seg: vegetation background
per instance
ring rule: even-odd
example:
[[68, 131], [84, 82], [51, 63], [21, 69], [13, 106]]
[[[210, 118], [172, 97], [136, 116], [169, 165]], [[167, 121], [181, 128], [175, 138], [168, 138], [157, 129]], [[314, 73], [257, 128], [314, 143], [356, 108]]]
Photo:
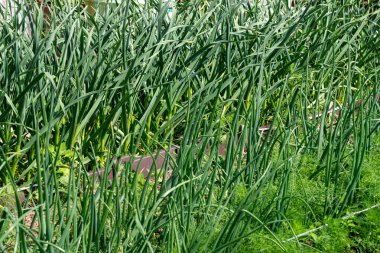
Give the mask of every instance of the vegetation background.
[[[177, 3], [175, 13], [169, 18], [166, 5], [159, 1], [146, 1], [144, 5], [132, 0], [112, 4], [96, 3], [93, 10], [81, 1], [17, 3], [13, 12], [8, 8], [0, 8], [0, 177], [1, 191], [0, 250], [19, 252], [177, 252], [308, 251], [375, 251], [379, 249], [378, 210], [374, 209], [355, 218], [341, 221], [343, 214], [379, 203], [379, 68], [379, 11], [377, 3], [348, 0], [338, 1], [306, 2], [291, 8], [284, 1], [267, 1], [266, 5], [232, 0], [197, 1], [191, 0]], [[121, 164], [117, 161], [124, 155], [152, 155], [159, 149], [169, 150], [175, 145], [181, 147], [176, 155], [167, 151], [162, 170], [153, 165], [147, 179], [132, 169], [132, 162]], [[284, 242], [288, 237], [328, 222], [330, 228], [293, 242]], [[115, 177], [90, 177], [87, 172], [102, 169], [108, 174], [112, 169]], [[28, 188], [25, 201], [20, 200], [18, 188]], [[220, 145], [226, 145], [225, 155], [219, 156]], [[267, 125], [265, 135], [260, 129]]]

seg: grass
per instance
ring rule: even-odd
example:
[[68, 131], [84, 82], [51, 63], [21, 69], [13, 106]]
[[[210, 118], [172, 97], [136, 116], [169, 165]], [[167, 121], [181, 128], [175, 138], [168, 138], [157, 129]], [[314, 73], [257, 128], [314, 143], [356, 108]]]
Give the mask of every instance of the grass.
[[[15, 6], [20, 18], [31, 20], [29, 33], [25, 23], [2, 8], [0, 12], [0, 180], [3, 205], [0, 226], [1, 251], [82, 252], [233, 252], [256, 247], [251, 238], [264, 237], [262, 244], [274, 243], [278, 250], [291, 251], [283, 241], [282, 231], [288, 225], [301, 230], [331, 217], [336, 219], [359, 203], [370, 204], [378, 198], [374, 190], [377, 180], [372, 178], [367, 159], [376, 159], [376, 154], [367, 155], [379, 129], [379, 103], [376, 97], [380, 91], [379, 80], [379, 14], [376, 4], [358, 6], [356, 1], [308, 3], [290, 10], [285, 2], [268, 1], [270, 9], [252, 5], [243, 6], [239, 1], [186, 1], [177, 4], [174, 16], [168, 19], [166, 7], [156, 1], [147, 1], [144, 6], [128, 0], [100, 12], [90, 14], [83, 3], [52, 1], [49, 17], [37, 3]], [[150, 154], [160, 149], [168, 149], [174, 145], [180, 146], [178, 154], [168, 154], [161, 172], [153, 166], [148, 181], [131, 169], [131, 163], [121, 165], [114, 161], [126, 154], [134, 156]], [[86, 173], [99, 168], [114, 169], [118, 176], [111, 180], [103, 179], [96, 181]], [[21, 203], [16, 188], [37, 184], [37, 190]], [[222, 142], [226, 145], [226, 155], [222, 157], [217, 153]], [[258, 129], [267, 124], [270, 129], [264, 136]], [[313, 247], [328, 251], [314, 239]], [[336, 107], [342, 108], [338, 113], [329, 110]]]

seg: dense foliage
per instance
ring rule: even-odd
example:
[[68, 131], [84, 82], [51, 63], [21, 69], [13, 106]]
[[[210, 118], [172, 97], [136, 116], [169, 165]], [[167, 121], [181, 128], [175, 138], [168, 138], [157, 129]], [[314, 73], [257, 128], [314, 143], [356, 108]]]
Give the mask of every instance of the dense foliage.
[[[88, 12], [85, 3], [54, 1], [46, 8], [35, 2], [28, 5], [15, 5], [12, 14], [4, 8], [0, 9], [0, 177], [2, 201], [11, 197], [16, 202], [4, 201], [0, 229], [0, 250], [64, 252], [130, 252], [153, 251], [178, 252], [235, 252], [246, 238], [266, 231], [282, 251], [287, 249], [273, 231], [279, 230], [296, 205], [302, 222], [319, 221], [328, 216], [337, 217], [359, 200], [362, 166], [366, 152], [370, 149], [372, 138], [379, 128], [379, 50], [380, 46], [379, 29], [380, 16], [375, 3], [365, 4], [350, 0], [307, 3], [292, 8], [280, 1], [268, 1], [267, 5], [231, 0], [200, 1], [192, 0], [179, 2], [172, 18], [167, 17], [167, 8], [159, 1], [148, 1], [143, 5], [131, 0], [102, 6], [102, 11]], [[113, 159], [125, 155], [151, 154], [160, 149], [167, 149], [174, 145], [181, 146], [177, 154], [168, 153], [162, 171], [152, 167], [149, 181], [131, 169], [131, 164], [117, 165]], [[109, 182], [105, 177], [97, 181], [87, 175], [88, 170], [106, 168], [106, 174], [113, 167], [118, 176]], [[16, 189], [23, 186], [38, 188], [22, 204]], [[226, 155], [220, 156], [218, 150], [222, 143], [226, 143]], [[307, 184], [312, 184], [318, 194], [308, 192]], [[264, 134], [260, 129], [264, 124], [270, 129]]]

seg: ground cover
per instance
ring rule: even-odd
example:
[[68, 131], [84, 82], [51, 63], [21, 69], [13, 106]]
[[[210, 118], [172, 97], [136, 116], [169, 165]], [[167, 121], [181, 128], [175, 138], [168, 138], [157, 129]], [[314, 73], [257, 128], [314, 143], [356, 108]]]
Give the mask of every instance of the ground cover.
[[[167, 7], [159, 1], [147, 1], [142, 5], [135, 1], [125, 1], [98, 12], [87, 12], [85, 3], [55, 1], [50, 3], [49, 17], [39, 3], [15, 6], [17, 15], [0, 8], [0, 193], [1, 197], [0, 250], [20, 252], [229, 252], [318, 250], [323, 251], [375, 250], [378, 244], [376, 209], [342, 221], [340, 216], [378, 203], [378, 151], [380, 118], [379, 95], [379, 13], [377, 4], [360, 4], [354, 1], [303, 4], [291, 9], [284, 2], [268, 1], [266, 6], [238, 1], [189, 1], [180, 1], [171, 17], [167, 16]], [[114, 161], [125, 156], [148, 155], [162, 149], [170, 150], [174, 145], [180, 147], [176, 154], [167, 151], [160, 170], [154, 164], [146, 178], [132, 169], [133, 159], [123, 165]], [[330, 225], [295, 242], [285, 243], [286, 238], [325, 223]], [[113, 179], [90, 177], [88, 172], [104, 169], [106, 176], [112, 169]], [[34, 188], [21, 203], [18, 188]], [[218, 152], [222, 145], [225, 150], [222, 156]]]
[[[378, 252], [380, 245], [380, 233], [379, 229], [380, 221], [380, 208], [379, 204], [380, 198], [379, 170], [380, 166], [380, 135], [376, 135], [370, 152], [366, 154], [362, 172], [362, 182], [358, 192], [358, 196], [354, 203], [339, 217], [318, 217], [318, 209], [323, 201], [320, 197], [323, 195], [321, 187], [322, 181], [309, 180], [307, 171], [318, 163], [313, 157], [307, 157], [307, 162], [299, 168], [299, 177], [292, 180], [296, 181], [292, 184], [294, 194], [305, 194], [299, 197], [300, 201], [295, 201], [284, 219], [285, 221], [280, 229], [276, 231], [276, 235], [284, 243], [284, 247], [290, 252]], [[277, 252], [281, 249], [273, 241], [268, 233], [264, 231], [249, 237], [242, 241], [239, 252]], [[319, 227], [325, 224], [329, 225], [300, 238], [288, 241], [295, 236]], [[371, 207], [376, 207], [372, 209], [348, 218], [341, 218], [343, 217], [368, 208]]]

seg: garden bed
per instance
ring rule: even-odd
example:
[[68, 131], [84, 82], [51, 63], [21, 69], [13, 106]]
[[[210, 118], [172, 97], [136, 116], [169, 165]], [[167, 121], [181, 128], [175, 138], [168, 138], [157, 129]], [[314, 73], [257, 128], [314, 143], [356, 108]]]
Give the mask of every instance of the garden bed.
[[[49, 19], [44, 18], [46, 10], [37, 4], [16, 6], [22, 20], [30, 19], [31, 34], [25, 33], [25, 27], [17, 16], [6, 16], [0, 11], [0, 102], [0, 251], [83, 252], [248, 252], [261, 250], [276, 251], [318, 250], [338, 251], [375, 248], [377, 235], [366, 233], [372, 226], [377, 207], [343, 221], [339, 218], [379, 204], [377, 162], [380, 122], [379, 12], [350, 0], [343, 3], [304, 3], [291, 8], [282, 1], [267, 1], [265, 8], [236, 1], [188, 1], [179, 2], [173, 15], [168, 19], [167, 7], [156, 1], [148, 1], [143, 6], [136, 1], [124, 1], [91, 15], [81, 2], [56, 2], [49, 6]], [[345, 239], [335, 245], [331, 238], [340, 235]], [[305, 237], [287, 240], [307, 231]], [[330, 240], [327, 246], [320, 242]]]

